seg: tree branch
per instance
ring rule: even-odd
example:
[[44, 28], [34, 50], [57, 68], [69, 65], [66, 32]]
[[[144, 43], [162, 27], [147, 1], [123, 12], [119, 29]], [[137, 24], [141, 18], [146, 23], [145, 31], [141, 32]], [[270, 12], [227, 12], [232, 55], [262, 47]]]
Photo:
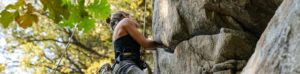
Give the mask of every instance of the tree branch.
[[[73, 41], [72, 44], [76, 45], [86, 50], [85, 50], [90, 52], [98, 56], [98, 57], [100, 57], [100, 58], [108, 58], [108, 56], [105, 55], [102, 55], [99, 53], [91, 48], [86, 46], [78, 40], [75, 36], [72, 36], [72, 34], [73, 32], [70, 30], [69, 29], [64, 29], [64, 32], [67, 33], [69, 35], [69, 37], [71, 37]], [[72, 37], [71, 37], [72, 36]]]
[[[107, 55], [103, 55], [99, 53], [91, 48], [87, 47], [78, 41], [77, 40], [75, 37], [72, 37], [73, 41], [71, 41], [70, 43], [79, 47], [83, 49], [96, 55], [101, 58], [108, 58], [108, 56]], [[28, 42], [41, 41], [52, 41], [66, 44], [70, 42], [67, 41], [61, 41], [54, 39], [27, 39]]]
[[[27, 39], [28, 42], [41, 41], [52, 41], [66, 44], [67, 43], [69, 42], [67, 41], [61, 41], [54, 39]], [[70, 43], [72, 43], [71, 41]]]

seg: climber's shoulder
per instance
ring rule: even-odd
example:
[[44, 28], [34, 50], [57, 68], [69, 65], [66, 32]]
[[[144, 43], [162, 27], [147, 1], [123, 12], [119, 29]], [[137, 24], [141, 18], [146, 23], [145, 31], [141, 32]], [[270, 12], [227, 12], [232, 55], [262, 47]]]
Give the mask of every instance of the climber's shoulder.
[[133, 20], [129, 18], [125, 18], [120, 21], [120, 25], [122, 25], [122, 27], [137, 27], [137, 23]]

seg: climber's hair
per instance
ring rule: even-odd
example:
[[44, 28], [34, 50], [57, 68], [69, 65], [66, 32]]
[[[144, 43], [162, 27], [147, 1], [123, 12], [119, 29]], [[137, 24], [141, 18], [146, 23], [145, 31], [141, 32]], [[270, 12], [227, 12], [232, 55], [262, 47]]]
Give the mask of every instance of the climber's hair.
[[127, 17], [129, 17], [129, 14], [123, 11], [120, 11], [110, 14], [109, 18], [106, 19], [106, 23], [110, 25], [111, 29], [114, 30], [114, 26], [118, 24], [121, 20]]

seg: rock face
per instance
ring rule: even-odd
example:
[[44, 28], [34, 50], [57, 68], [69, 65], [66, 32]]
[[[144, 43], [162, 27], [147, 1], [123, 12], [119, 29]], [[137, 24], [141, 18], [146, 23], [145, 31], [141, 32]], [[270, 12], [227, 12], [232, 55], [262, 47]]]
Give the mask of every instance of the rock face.
[[300, 40], [300, 32], [299, 34], [300, 28], [300, 1], [298, 0], [285, 0], [278, 9], [268, 25], [268, 26], [262, 35], [258, 42], [256, 47], [255, 52], [252, 56], [247, 65], [244, 69], [242, 73], [247, 74], [299, 74], [300, 72]]
[[[236, 64], [246, 64], [246, 62], [240, 63], [238, 62], [242, 61], [247, 60], [250, 56], [254, 50], [253, 51], [255, 44], [256, 39], [252, 36], [252, 40], [250, 34], [229, 29], [223, 29], [222, 27], [220, 34], [210, 35], [201, 35], [193, 37], [191, 39], [180, 42], [176, 47], [174, 53], [165, 52], [162, 48], [158, 52], [158, 64], [160, 71], [160, 73], [165, 74], [189, 74], [210, 73], [225, 70], [232, 69], [236, 69], [240, 70], [243, 68], [237, 68]], [[240, 47], [235, 47], [237, 46], [242, 46]], [[227, 64], [231, 66], [226, 66]]]
[[239, 73], [243, 69], [247, 62], [250, 57], [254, 51], [257, 41], [266, 27], [268, 23], [274, 14], [277, 8], [281, 2], [281, 0], [153, 0], [154, 5], [153, 16], [153, 39], [163, 43], [170, 47], [169, 49], [158, 49], [155, 53], [155, 62], [156, 64], [155, 69], [155, 73], [160, 74], [232, 74]]

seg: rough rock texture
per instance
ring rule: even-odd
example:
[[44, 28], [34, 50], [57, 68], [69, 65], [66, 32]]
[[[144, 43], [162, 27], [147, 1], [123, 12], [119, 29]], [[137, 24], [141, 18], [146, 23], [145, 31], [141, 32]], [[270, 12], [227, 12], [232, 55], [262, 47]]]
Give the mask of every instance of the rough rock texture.
[[[157, 55], [157, 69], [160, 69], [158, 73], [167, 74], [194, 74], [205, 73], [203, 74], [216, 72], [224, 70], [240, 70], [245, 66], [242, 64], [246, 64], [246, 62], [241, 62], [247, 60], [248, 60], [254, 50], [253, 51], [256, 41], [255, 37], [247, 33], [238, 31], [235, 30], [222, 28], [220, 33], [219, 34], [209, 35], [199, 35], [191, 38], [191, 39], [180, 42], [176, 47], [174, 53], [172, 53], [166, 52], [162, 49], [159, 50]], [[241, 64], [242, 67], [237, 66]]]
[[284, 1], [278, 9], [268, 25], [268, 26], [262, 35], [259, 41], [255, 50], [255, 52], [252, 56], [247, 65], [243, 70], [242, 74], [300, 74], [300, 42], [300, 32], [299, 34], [300, 28], [300, 0], [284, 0]]
[[[244, 31], [253, 35], [258, 38], [267, 25], [268, 22], [273, 15], [280, 1], [281, 0], [154, 0], [154, 12], [153, 21], [154, 21], [153, 25], [154, 39], [158, 41], [161, 41], [169, 46], [174, 49], [178, 43], [182, 41], [190, 38], [197, 35], [207, 35], [218, 34], [221, 28], [228, 28], [241, 31]], [[261, 4], [262, 1], [266, 2], [266, 4]]]
[[281, 2], [281, 0], [153, 0], [154, 5], [153, 16], [153, 40], [160, 41], [170, 47], [169, 49], [158, 49], [155, 56], [156, 61], [155, 72], [158, 74], [218, 74], [232, 74], [239, 73], [243, 68], [254, 51], [256, 43], [261, 34], [274, 14], [278, 6]]

